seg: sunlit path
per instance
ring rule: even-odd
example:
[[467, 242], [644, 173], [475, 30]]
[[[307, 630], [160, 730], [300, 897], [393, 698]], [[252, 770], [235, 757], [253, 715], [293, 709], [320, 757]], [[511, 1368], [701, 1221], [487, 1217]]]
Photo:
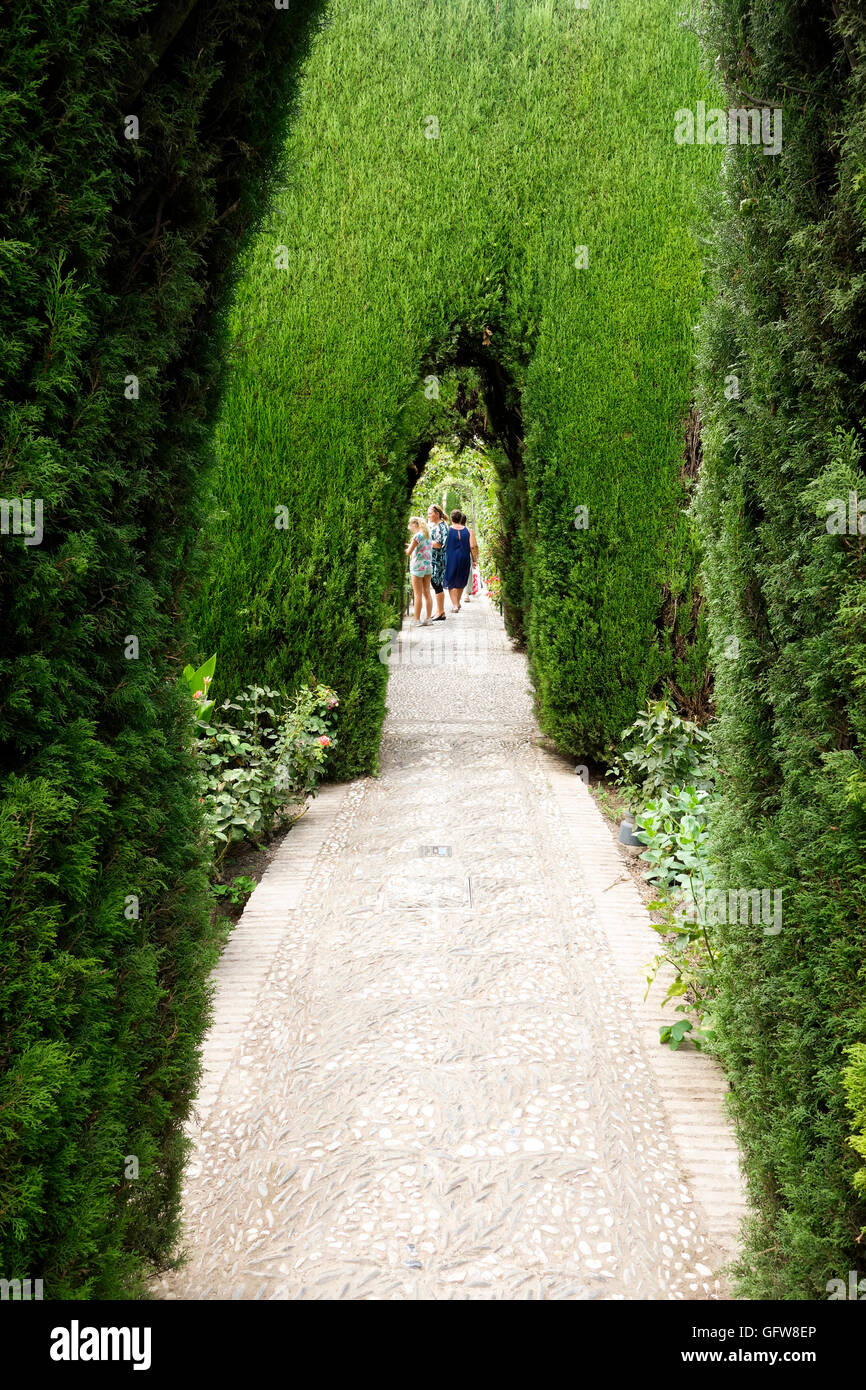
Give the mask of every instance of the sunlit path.
[[632, 883], [618, 873], [615, 847], [590, 795], [565, 761], [544, 750], [533, 720], [526, 671], [487, 600], [475, 600], [455, 619], [405, 636], [392, 671], [380, 777], [325, 791], [285, 843], [245, 912], [217, 971], [217, 1018], [207, 1044], [196, 1153], [185, 1194], [187, 1267], [161, 1284], [162, 1295], [184, 1298], [701, 1298], [723, 1290], [711, 1272], [728, 1252], [739, 1209], [734, 1145], [721, 1114], [721, 1079], [708, 1058], [659, 1048], [655, 1014], [638, 1006], [653, 939]]

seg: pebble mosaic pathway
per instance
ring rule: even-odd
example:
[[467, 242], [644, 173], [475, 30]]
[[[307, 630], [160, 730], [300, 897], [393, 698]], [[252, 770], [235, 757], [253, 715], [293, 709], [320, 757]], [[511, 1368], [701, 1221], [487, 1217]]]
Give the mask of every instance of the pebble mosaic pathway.
[[549, 751], [534, 722], [525, 658], [514, 650], [487, 599], [475, 599], [456, 618], [394, 638], [380, 776], [325, 790], [284, 842], [236, 928], [217, 970], [215, 1019], [205, 1047], [205, 1075], [192, 1130], [196, 1146], [185, 1188], [186, 1265], [157, 1284], [156, 1296], [185, 1299], [685, 1299], [725, 1297], [719, 1266], [733, 1251], [742, 1202], [734, 1143], [722, 1109], [723, 1080], [708, 1058], [658, 1047], [658, 1002], [643, 1005], [643, 969], [657, 939], [595, 803], [570, 764]]

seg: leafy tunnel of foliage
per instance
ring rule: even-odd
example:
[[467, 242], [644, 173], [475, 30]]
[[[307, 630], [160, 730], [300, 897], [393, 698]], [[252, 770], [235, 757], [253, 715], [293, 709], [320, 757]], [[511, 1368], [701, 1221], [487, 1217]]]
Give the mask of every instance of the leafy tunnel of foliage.
[[[686, 695], [704, 684], [706, 649], [695, 593], [696, 548], [684, 505], [683, 454], [690, 399], [691, 347], [701, 288], [698, 247], [692, 232], [700, 186], [718, 170], [719, 151], [676, 148], [671, 94], [690, 105], [708, 94], [697, 42], [668, 0], [597, 0], [585, 11], [564, 0], [339, 0], [311, 47], [283, 157], [281, 188], [258, 235], [246, 245], [228, 323], [234, 366], [216, 431], [220, 463], [209, 531], [210, 561], [197, 618], [203, 651], [215, 648], [236, 681], [253, 669], [275, 684], [312, 674], [340, 688], [344, 719], [340, 771], [349, 776], [375, 767], [387, 671], [376, 658], [379, 631], [394, 623], [406, 517], [406, 479], [421, 438], [434, 436], [441, 403], [427, 399], [425, 380], [463, 362], [480, 372], [506, 455], [500, 504], [510, 542], [505, 608], [527, 639], [540, 720], [565, 752], [599, 754], [609, 747], [651, 688], [668, 675]], [[575, 527], [577, 507], [588, 507], [588, 528]]]
[[[336, 0], [322, 20], [318, 4], [199, 0], [35, 0], [0, 13], [0, 492], [44, 500], [43, 544], [0, 536], [0, 1273], [45, 1278], [47, 1297], [124, 1296], [175, 1248], [184, 1120], [195, 1092], [215, 941], [205, 901], [204, 847], [190, 764], [188, 710], [175, 679], [187, 656], [186, 612], [199, 532], [206, 534], [205, 580], [194, 614], [202, 653], [217, 649], [226, 690], [252, 677], [287, 686], [313, 673], [341, 690], [343, 775], [374, 768], [386, 692], [377, 636], [398, 611], [408, 485], [419, 456], [452, 430], [463, 371], [481, 382], [499, 473], [506, 613], [527, 642], [541, 722], [565, 752], [604, 753], [649, 690], [666, 678], [688, 700], [704, 689], [705, 648], [682, 452], [691, 396], [690, 351], [703, 286], [693, 225], [720, 164], [717, 149], [674, 145], [672, 108], [710, 99], [710, 85], [673, 0], [597, 0], [585, 11], [563, 0]], [[729, 926], [720, 1025], [757, 1215], [743, 1263], [745, 1292], [812, 1298], [855, 1263], [864, 1212], [851, 1183], [866, 1145], [862, 942], [865, 829], [863, 544], [859, 533], [828, 534], [826, 502], [862, 492], [864, 265], [864, 21], [854, 0], [709, 0], [707, 46], [733, 100], [784, 107], [784, 150], [776, 159], [742, 146], [728, 151], [711, 252], [713, 286], [699, 341], [706, 461], [698, 503], [717, 668], [725, 806], [715, 843], [730, 886], [784, 887], [784, 930], [774, 939]], [[428, 375], [444, 381], [439, 400], [424, 394]]]

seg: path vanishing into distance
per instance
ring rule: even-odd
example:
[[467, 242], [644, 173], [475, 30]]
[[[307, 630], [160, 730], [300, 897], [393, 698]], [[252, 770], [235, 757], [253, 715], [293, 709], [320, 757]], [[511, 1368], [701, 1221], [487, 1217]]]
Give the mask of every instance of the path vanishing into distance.
[[727, 1296], [718, 1270], [733, 1253], [743, 1205], [735, 1143], [723, 1110], [723, 1079], [714, 1061], [686, 1047], [674, 1053], [658, 1044], [660, 984], [644, 1004], [645, 971], [658, 940], [604, 819], [571, 762], [550, 751], [534, 724], [525, 656], [514, 652], [496, 610], [482, 598], [445, 623], [403, 634], [395, 645], [379, 776], [325, 789], [284, 841], [238, 923], [216, 971], [215, 1018], [205, 1045], [205, 1074], [192, 1129], [196, 1145], [184, 1192], [186, 1265], [155, 1285], [157, 1297], [192, 1299], [704, 1298]]

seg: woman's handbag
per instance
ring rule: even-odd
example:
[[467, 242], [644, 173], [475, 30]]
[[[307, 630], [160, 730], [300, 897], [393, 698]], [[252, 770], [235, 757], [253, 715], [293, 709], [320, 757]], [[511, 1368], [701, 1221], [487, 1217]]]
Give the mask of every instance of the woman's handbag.
[[472, 584], [472, 596], [475, 596], [481, 593], [482, 588], [481, 584], [479, 567], [477, 565], [473, 567]]

